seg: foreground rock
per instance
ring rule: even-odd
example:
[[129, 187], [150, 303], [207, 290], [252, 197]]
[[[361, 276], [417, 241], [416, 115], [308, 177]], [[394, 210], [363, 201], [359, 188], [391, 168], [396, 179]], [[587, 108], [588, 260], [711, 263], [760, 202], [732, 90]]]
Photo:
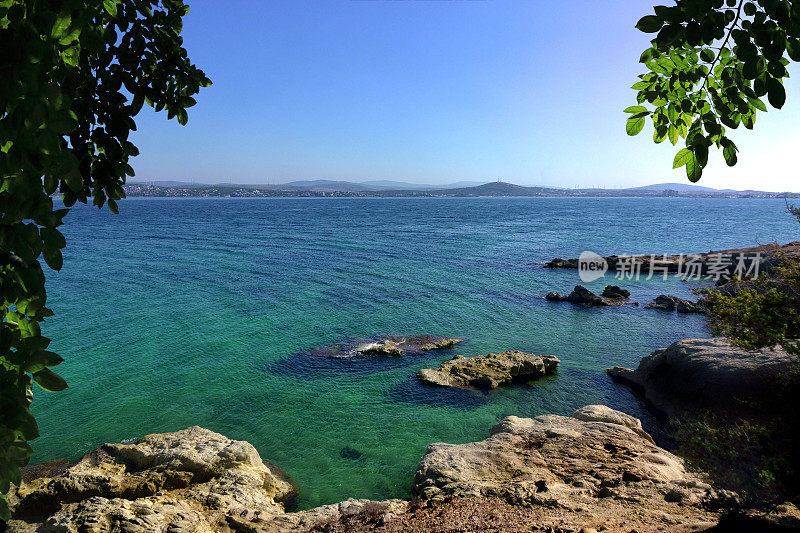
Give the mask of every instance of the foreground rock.
[[657, 350], [642, 359], [636, 370], [618, 367], [608, 369], [607, 373], [612, 377], [627, 383], [642, 391], [645, 397], [658, 409], [670, 416], [679, 416], [685, 413], [695, 413], [705, 409], [736, 414], [745, 414], [753, 408], [748, 403], [761, 397], [775, 386], [780, 375], [798, 360], [780, 347], [758, 351], [749, 351], [733, 346], [724, 338], [706, 339], [685, 339], [674, 343], [665, 349]]
[[14, 512], [10, 531], [33, 531], [39, 526], [48, 531], [215, 531], [228, 527], [229, 522], [245, 510], [251, 513], [270, 515], [284, 513], [284, 504], [290, 503], [298, 494], [285, 474], [273, 465], [263, 463], [254, 447], [247, 442], [234, 440], [200, 427], [192, 427], [173, 433], [149, 435], [134, 442], [122, 444], [107, 444], [89, 454], [59, 475], [26, 480], [11, 492], [10, 499]]
[[604, 406], [586, 406], [569, 417], [546, 415], [531, 419], [508, 417], [491, 429], [491, 436], [483, 441], [459, 445], [431, 444], [412, 478], [415, 500], [349, 500], [300, 512], [284, 512], [289, 500], [296, 496], [296, 491], [279, 468], [263, 463], [253, 446], [195, 426], [175, 433], [151, 435], [130, 443], [105, 445], [73, 465], [49, 464], [29, 470], [21, 486], [11, 491], [13, 515], [9, 531], [117, 532], [164, 532], [175, 533], [231, 531], [271, 533], [321, 531], [575, 531], [595, 529], [605, 531], [694, 531], [712, 526], [718, 516], [700, 505], [713, 504], [719, 496], [697, 476], [687, 472], [679, 458], [656, 446], [637, 419]]
[[646, 529], [711, 526], [717, 517], [702, 506], [718, 497], [701, 478], [686, 471], [681, 459], [655, 445], [637, 419], [604, 406], [587, 406], [575, 412], [572, 417], [545, 415], [530, 419], [508, 417], [492, 428], [490, 437], [484, 441], [458, 445], [438, 443], [429, 447], [414, 476], [413, 494], [424, 501], [444, 501], [450, 499], [498, 498], [512, 504], [548, 509], [538, 520], [542, 522], [561, 520], [561, 526], [577, 532], [582, 527], [626, 532], [645, 525]]
[[[616, 286], [609, 285], [604, 289], [602, 298], [582, 285], [577, 285], [569, 295], [565, 296], [557, 292], [548, 293], [545, 297], [548, 301], [564, 302], [568, 302], [589, 307], [597, 307], [617, 305], [623, 305], [629, 302], [622, 301], [629, 297], [631, 293]], [[639, 304], [634, 302], [634, 306]]]
[[509, 384], [515, 381], [531, 380], [556, 372], [559, 361], [556, 357], [549, 355], [540, 356], [519, 351], [508, 351], [500, 353], [493, 353], [472, 357], [456, 356], [434, 369], [420, 369], [417, 374], [419, 381], [436, 386], [487, 389], [494, 389], [501, 385]]

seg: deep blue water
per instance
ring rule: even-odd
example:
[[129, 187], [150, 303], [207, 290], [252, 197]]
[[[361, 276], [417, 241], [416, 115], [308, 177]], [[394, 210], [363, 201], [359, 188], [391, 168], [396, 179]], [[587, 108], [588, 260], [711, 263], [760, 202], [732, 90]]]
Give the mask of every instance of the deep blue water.
[[[781, 200], [493, 198], [457, 199], [130, 199], [121, 203], [120, 216], [81, 205], [68, 214], [64, 231], [68, 241], [63, 270], [48, 276], [49, 306], [57, 313], [42, 328], [66, 361], [57, 369], [71, 385], [64, 393], [36, 391], [34, 409], [43, 435], [33, 443], [37, 459], [75, 458], [101, 444], [197, 424], [254, 444], [264, 459], [282, 466], [299, 483], [303, 508], [353, 497], [408, 497], [412, 472], [429, 442], [466, 442], [485, 438], [491, 426], [506, 415], [567, 414], [588, 403], [604, 403], [648, 419], [635, 396], [606, 377], [602, 370], [613, 365], [635, 366], [641, 357], [680, 338], [709, 335], [702, 318], [631, 307], [588, 309], [547, 302], [542, 297], [551, 290], [569, 291], [579, 280], [575, 271], [550, 271], [537, 265], [554, 257], [574, 257], [584, 250], [609, 253], [681, 253], [795, 240], [799, 229]], [[554, 354], [562, 359], [559, 375], [530, 385], [477, 394], [423, 387], [414, 378], [417, 368], [435, 365], [457, 353], [471, 355], [509, 349]], [[385, 334], [429, 333], [467, 338], [457, 349], [399, 359], [319, 361], [301, 352], [349, 338]], [[643, 305], [662, 292], [689, 298], [693, 285], [672, 279], [620, 283]], [[345, 446], [362, 452], [360, 460], [341, 456]], [[588, 285], [602, 291], [604, 281]]]

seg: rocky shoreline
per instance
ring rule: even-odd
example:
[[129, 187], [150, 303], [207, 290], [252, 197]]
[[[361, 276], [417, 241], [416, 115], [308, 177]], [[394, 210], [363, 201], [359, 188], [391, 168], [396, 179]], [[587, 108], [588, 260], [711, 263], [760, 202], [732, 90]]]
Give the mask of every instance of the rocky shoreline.
[[[611, 531], [653, 527], [694, 529], [714, 526], [720, 514], [712, 508], [727, 496], [713, 490], [703, 478], [686, 470], [681, 459], [656, 446], [637, 419], [602, 405], [582, 407], [570, 417], [546, 415], [531, 419], [508, 417], [492, 428], [487, 440], [457, 445], [438, 443], [430, 445], [410, 482], [414, 500], [350, 500], [301, 512], [289, 512], [298, 490], [278, 467], [263, 462], [253, 446], [196, 426], [173, 433], [148, 435], [134, 442], [104, 445], [55, 476], [29, 476], [10, 493], [14, 513], [9, 532], [51, 531], [200, 532], [223, 531], [273, 532], [294, 531], [446, 531], [437, 509], [469, 511], [478, 520], [451, 531], [512, 531], [519, 527], [578, 532], [582, 528]], [[535, 521], [518, 522], [520, 513]]]
[[727, 339], [718, 337], [709, 339], [684, 339], [676, 342], [664, 349], [657, 350], [642, 359], [636, 370], [619, 367], [609, 368], [606, 372], [614, 379], [624, 383], [643, 393], [646, 400], [657, 410], [671, 417], [708, 410], [719, 413], [758, 415], [763, 413], [753, 413], [753, 403], [767, 392], [774, 389], [780, 376], [796, 364], [797, 358], [780, 347], [755, 351], [749, 351], [732, 345]]

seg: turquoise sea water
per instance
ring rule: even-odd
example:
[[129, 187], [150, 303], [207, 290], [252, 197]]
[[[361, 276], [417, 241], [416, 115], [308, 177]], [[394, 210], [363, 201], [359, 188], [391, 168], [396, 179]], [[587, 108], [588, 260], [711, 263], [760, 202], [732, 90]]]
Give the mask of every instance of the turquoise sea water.
[[[62, 394], [36, 390], [34, 408], [43, 435], [33, 443], [36, 461], [77, 457], [103, 443], [198, 425], [253, 443], [264, 459], [285, 468], [300, 487], [302, 509], [350, 498], [408, 497], [412, 473], [429, 442], [469, 442], [487, 437], [489, 428], [506, 415], [567, 414], [588, 403], [604, 403], [650, 420], [630, 391], [611, 382], [602, 371], [613, 365], [634, 366], [641, 357], [680, 338], [709, 335], [702, 318], [631, 307], [585, 309], [543, 300], [549, 290], [568, 291], [579, 281], [576, 271], [547, 271], [536, 264], [558, 257], [576, 257], [583, 249], [605, 253], [681, 253], [795, 240], [800, 227], [785, 213], [783, 200], [595, 199], [322, 199], [130, 199], [122, 202], [120, 216], [81, 205], [66, 217], [67, 244], [63, 272], [48, 274], [49, 305], [57, 313], [42, 328], [65, 361], [58, 369], [71, 386]], [[558, 375], [530, 385], [477, 394], [424, 387], [414, 379], [417, 368], [435, 365], [457, 353], [469, 355], [513, 349], [558, 355], [562, 361]], [[454, 350], [401, 358], [323, 360], [302, 352], [345, 339], [380, 334], [438, 334], [468, 339]], [[672, 279], [620, 283], [643, 305], [661, 292], [690, 297], [692, 285]], [[342, 457], [345, 446], [361, 452], [360, 459]], [[605, 281], [588, 284], [601, 291]]]

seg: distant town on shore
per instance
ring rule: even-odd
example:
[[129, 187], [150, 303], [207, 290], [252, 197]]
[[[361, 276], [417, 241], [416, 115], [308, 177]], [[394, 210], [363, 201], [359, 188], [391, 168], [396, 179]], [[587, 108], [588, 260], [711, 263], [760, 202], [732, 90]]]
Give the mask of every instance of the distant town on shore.
[[164, 181], [129, 183], [124, 186], [127, 197], [672, 197], [695, 198], [771, 198], [800, 197], [800, 193], [773, 192], [750, 190], [740, 191], [705, 187], [679, 183], [667, 183], [620, 189], [590, 188], [561, 188], [517, 185], [500, 181], [481, 184], [477, 182], [461, 182], [448, 185], [423, 185], [399, 182], [381, 181], [356, 183], [344, 181], [315, 180], [265, 185], [243, 184], [196, 184], [188, 182]]

